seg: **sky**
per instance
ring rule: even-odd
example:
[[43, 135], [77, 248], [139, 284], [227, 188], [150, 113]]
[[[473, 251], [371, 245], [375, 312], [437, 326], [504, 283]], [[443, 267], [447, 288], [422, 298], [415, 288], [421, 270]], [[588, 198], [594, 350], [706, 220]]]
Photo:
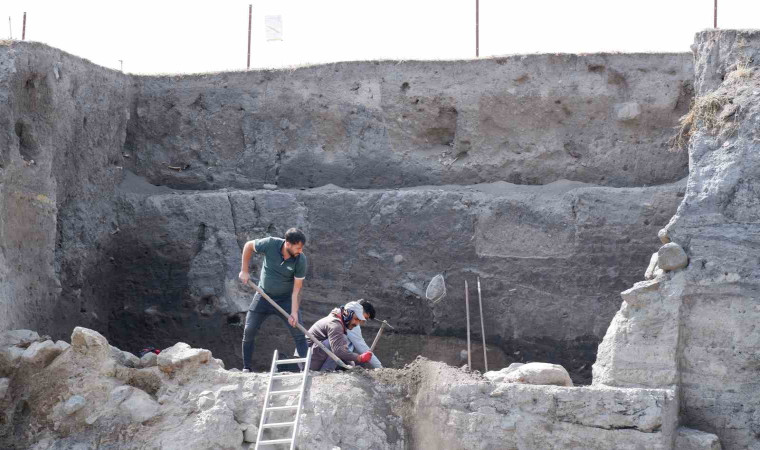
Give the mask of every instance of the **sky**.
[[[135, 73], [191, 73], [246, 69], [248, 5], [253, 4], [251, 68], [285, 67], [324, 62], [381, 59], [466, 59], [475, 57], [475, 0], [219, 0], [215, 1], [137, 0], [118, 2], [107, 0], [1, 0], [0, 6], [0, 39], [21, 39], [23, 12], [27, 12], [26, 39], [45, 43], [104, 66]], [[480, 56], [557, 52], [586, 53], [605, 51], [634, 52], [688, 52], [696, 32], [713, 26], [713, 0], [480, 0]], [[719, 28], [760, 28], [760, 0], [719, 0], [718, 22]], [[282, 17], [283, 41], [267, 41], [265, 31], [265, 16]]]

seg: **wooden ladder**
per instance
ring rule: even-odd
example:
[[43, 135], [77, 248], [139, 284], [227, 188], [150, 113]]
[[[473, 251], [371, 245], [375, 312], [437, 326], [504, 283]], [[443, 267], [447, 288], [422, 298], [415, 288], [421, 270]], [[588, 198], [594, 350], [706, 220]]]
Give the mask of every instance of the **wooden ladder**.
[[[290, 449], [295, 450], [296, 440], [306, 385], [309, 374], [312, 347], [310, 346], [305, 358], [286, 359], [278, 360], [278, 351], [275, 349], [265, 397], [255, 448], [257, 450], [261, 447], [280, 444], [290, 444]], [[263, 432], [266, 429], [289, 428], [292, 427], [293, 431], [290, 438], [262, 440]], [[282, 395], [291, 395], [296, 393], [299, 397], [297, 406], [270, 406], [271, 397]], [[292, 421], [272, 423], [267, 423], [267, 416], [269, 412], [281, 412], [284, 411], [295, 411], [295, 416]], [[272, 390], [274, 382], [278, 380], [301, 377], [301, 385], [296, 389]], [[302, 373], [283, 373], [277, 371], [278, 365], [304, 363], [304, 369]]]

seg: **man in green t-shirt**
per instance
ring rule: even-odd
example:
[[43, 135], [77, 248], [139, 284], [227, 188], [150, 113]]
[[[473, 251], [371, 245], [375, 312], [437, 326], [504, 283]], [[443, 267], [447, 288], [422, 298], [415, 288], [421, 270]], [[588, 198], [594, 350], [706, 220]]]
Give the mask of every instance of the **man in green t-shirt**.
[[[295, 327], [297, 322], [302, 324], [299, 313], [299, 295], [307, 271], [307, 259], [303, 251], [306, 239], [304, 233], [294, 227], [285, 232], [284, 239], [272, 237], [249, 241], [244, 246], [242, 254], [242, 263], [239, 278], [244, 285], [249, 282], [249, 264], [252, 253], [263, 255], [263, 260], [259, 280], [259, 287], [281, 307], [286, 311], [290, 311], [289, 329], [300, 355], [307, 355], [306, 337]], [[247, 313], [243, 339], [243, 350], [244, 372], [250, 372], [252, 355], [254, 348], [254, 339], [264, 320], [271, 315], [287, 321], [272, 305], [256, 293]]]

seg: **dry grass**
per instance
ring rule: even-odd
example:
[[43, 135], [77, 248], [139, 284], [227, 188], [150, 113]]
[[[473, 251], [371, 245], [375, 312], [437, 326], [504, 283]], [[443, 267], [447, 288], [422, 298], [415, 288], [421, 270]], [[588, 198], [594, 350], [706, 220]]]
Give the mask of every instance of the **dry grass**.
[[676, 135], [670, 140], [671, 151], [681, 151], [687, 148], [690, 139], [695, 131], [697, 126], [707, 129], [709, 133], [716, 133], [728, 120], [734, 114], [721, 114], [725, 106], [730, 103], [730, 99], [724, 95], [713, 92], [695, 99], [688, 113], [679, 120], [680, 125]]

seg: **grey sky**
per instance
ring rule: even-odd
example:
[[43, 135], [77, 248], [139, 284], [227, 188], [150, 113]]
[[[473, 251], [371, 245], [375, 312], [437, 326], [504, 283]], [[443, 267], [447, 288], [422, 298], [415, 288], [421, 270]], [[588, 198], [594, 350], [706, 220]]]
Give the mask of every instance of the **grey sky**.
[[[133, 0], [129, 2], [85, 1], [4, 0], [0, 5], [0, 15], [4, 22], [0, 38], [8, 38], [8, 16], [12, 17], [13, 37], [20, 40], [22, 13], [28, 12], [27, 40], [41, 41], [110, 68], [119, 68], [119, 59], [124, 60], [124, 71], [143, 73], [204, 72], [245, 69], [249, 2], [254, 4], [252, 67], [278, 67], [332, 61], [378, 59], [457, 59], [474, 57], [474, 0], [386, 0], [380, 1], [342, 0], [222, 0], [217, 2]], [[713, 0], [519, 0], [480, 0], [481, 18], [481, 56], [539, 52], [658, 51], [688, 51], [695, 32], [712, 26]], [[760, 28], [760, 0], [719, 0], [719, 26], [723, 28]], [[264, 37], [264, 19], [265, 15], [282, 15], [285, 39], [281, 42], [267, 42]]]

